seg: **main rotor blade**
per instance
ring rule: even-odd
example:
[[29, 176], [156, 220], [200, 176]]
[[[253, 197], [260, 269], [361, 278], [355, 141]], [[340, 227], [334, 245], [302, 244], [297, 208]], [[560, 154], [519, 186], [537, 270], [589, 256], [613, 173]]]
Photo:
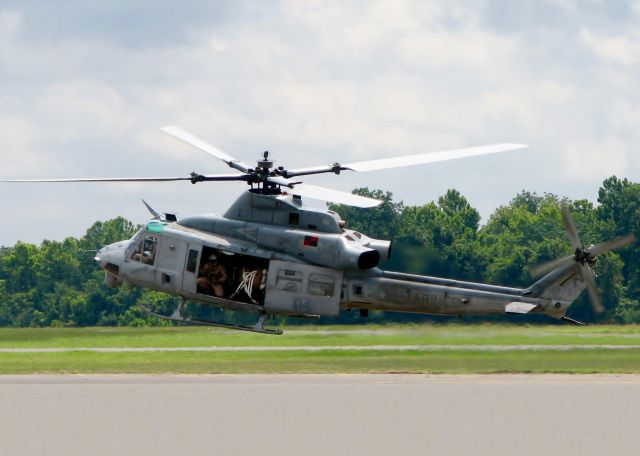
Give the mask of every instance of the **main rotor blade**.
[[365, 197], [323, 187], [306, 184], [296, 184], [289, 192], [293, 194], [314, 199], [352, 206], [363, 208], [370, 208], [382, 204], [382, 201], [371, 198]]
[[629, 234], [609, 241], [607, 241], [599, 244], [588, 249], [588, 250], [593, 256], [597, 256], [610, 251], [625, 247], [636, 242], [636, 238], [634, 234]]
[[283, 177], [279, 176], [270, 176], [266, 178], [268, 182], [282, 186], [293, 188], [294, 185], [303, 183], [301, 181], [297, 181]]
[[302, 182], [284, 178], [280, 176], [272, 176], [267, 178], [268, 181], [286, 188], [290, 189], [289, 193], [320, 200], [357, 207], [366, 208], [374, 207], [382, 204], [382, 201], [376, 199], [353, 194], [314, 185], [304, 184]]
[[602, 302], [600, 294], [595, 281], [593, 270], [586, 264], [581, 264], [581, 277], [586, 284], [589, 294], [592, 306], [595, 313], [601, 313], [605, 310]]
[[202, 175], [204, 181], [246, 181], [250, 179], [250, 175], [246, 174], [224, 174], [208, 175], [204, 174], [206, 175]]
[[243, 172], [247, 172], [251, 167], [245, 163], [232, 157], [216, 147], [208, 143], [189, 132], [178, 126], [164, 126], [162, 131], [179, 139], [203, 151], [224, 162], [229, 166]]
[[446, 161], [469, 157], [492, 154], [529, 147], [527, 145], [517, 144], [494, 144], [484, 146], [456, 149], [444, 151], [411, 155], [359, 162], [342, 165], [343, 169], [349, 169], [355, 171], [362, 172], [424, 164]]
[[[62, 183], [85, 182], [94, 182], [98, 183], [105, 182], [156, 182], [179, 181], [192, 181], [194, 177], [126, 177], [124, 178], [74, 178], [52, 179], [22, 179], [0, 180], [0, 183]], [[218, 181], [224, 181], [247, 180], [246, 174], [224, 174], [222, 175], [203, 175], [203, 180]]]
[[59, 183], [82, 182], [156, 182], [173, 181], [190, 180], [190, 177], [139, 177], [135, 178], [79, 178], [57, 179], [24, 179], [0, 180], [3, 183]]
[[573, 249], [577, 249], [582, 247], [582, 244], [579, 238], [576, 226], [572, 217], [569, 209], [566, 204], [562, 204], [561, 208], [563, 221], [565, 225], [569, 238], [571, 245]]
[[283, 175], [288, 178], [297, 176], [318, 174], [327, 173], [338, 173], [343, 170], [351, 170], [337, 164], [329, 166], [324, 165], [305, 168], [301, 168], [292, 170], [285, 170]]
[[515, 144], [494, 144], [491, 145], [427, 153], [351, 163], [342, 165], [338, 164], [310, 167], [291, 170], [287, 170], [285, 176], [290, 177], [305, 175], [327, 173], [338, 173], [344, 170], [363, 172], [424, 164], [432, 163], [482, 155], [486, 155], [529, 147], [527, 145]]
[[564, 266], [571, 263], [575, 261], [575, 256], [571, 255], [569, 256], [563, 257], [547, 262], [535, 265], [531, 270], [532, 277], [538, 277], [560, 267]]

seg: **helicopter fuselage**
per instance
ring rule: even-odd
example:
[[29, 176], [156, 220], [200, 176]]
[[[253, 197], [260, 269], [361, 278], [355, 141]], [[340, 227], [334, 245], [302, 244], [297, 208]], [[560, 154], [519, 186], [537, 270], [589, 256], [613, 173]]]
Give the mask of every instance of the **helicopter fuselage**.
[[172, 222], [152, 220], [130, 240], [115, 243], [100, 250], [96, 259], [105, 271], [106, 285], [114, 287], [126, 282], [139, 286], [180, 296], [184, 299], [228, 309], [268, 315], [283, 315], [307, 317], [338, 315], [341, 310], [360, 309], [451, 315], [480, 315], [541, 312], [560, 319], [584, 286], [571, 268], [551, 274], [529, 289], [512, 288], [381, 270], [378, 266], [380, 259], [390, 256], [390, 241], [372, 239], [355, 231], [344, 229], [344, 223], [335, 212], [305, 208], [300, 201], [283, 195], [276, 197], [247, 192], [223, 215], [201, 215]]

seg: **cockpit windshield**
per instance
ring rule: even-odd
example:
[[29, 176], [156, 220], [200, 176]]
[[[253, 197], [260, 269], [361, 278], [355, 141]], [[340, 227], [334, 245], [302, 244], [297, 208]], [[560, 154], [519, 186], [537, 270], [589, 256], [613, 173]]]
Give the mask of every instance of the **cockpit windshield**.
[[142, 228], [131, 240], [131, 246], [128, 250], [128, 259], [150, 265], [153, 265], [155, 261], [155, 255], [158, 242], [158, 237], [148, 233]]

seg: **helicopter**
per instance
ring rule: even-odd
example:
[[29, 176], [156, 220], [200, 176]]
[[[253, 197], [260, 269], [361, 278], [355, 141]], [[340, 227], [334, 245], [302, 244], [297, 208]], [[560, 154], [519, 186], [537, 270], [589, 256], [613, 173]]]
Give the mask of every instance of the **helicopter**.
[[[147, 182], [188, 181], [192, 183], [242, 181], [250, 186], [222, 215], [208, 214], [179, 218], [173, 213], [159, 213], [143, 200], [144, 204], [153, 217], [132, 238], [105, 246], [96, 252], [95, 261], [105, 271], [105, 286], [116, 288], [125, 283], [178, 296], [181, 301], [170, 316], [144, 308], [150, 314], [165, 320], [271, 334], [283, 334], [281, 329], [264, 327], [268, 318], [274, 316], [306, 318], [335, 317], [342, 311], [359, 311], [363, 317], [373, 310], [459, 316], [469, 315], [542, 314], [576, 324], [583, 324], [567, 316], [567, 310], [586, 287], [595, 313], [604, 311], [596, 285], [594, 268], [597, 256], [633, 243], [636, 237], [629, 235], [586, 248], [581, 242], [575, 224], [567, 207], [562, 208], [563, 220], [574, 254], [534, 267], [533, 274], [542, 277], [527, 288], [517, 288], [383, 270], [378, 265], [392, 254], [392, 241], [373, 238], [349, 228], [337, 212], [308, 206], [302, 199], [306, 198], [371, 209], [383, 202], [376, 199], [303, 183], [300, 177], [324, 173], [363, 172], [419, 165], [518, 150], [527, 145], [504, 143], [343, 164], [339, 163], [296, 169], [277, 168], [267, 151], [252, 167], [178, 126], [166, 126], [163, 131], [225, 163], [237, 172], [225, 174], [192, 174], [179, 177], [83, 178], [59, 179], [13, 179], [0, 181], [12, 183], [97, 182]], [[187, 301], [256, 315], [257, 321], [253, 326], [192, 319], [182, 313]]]

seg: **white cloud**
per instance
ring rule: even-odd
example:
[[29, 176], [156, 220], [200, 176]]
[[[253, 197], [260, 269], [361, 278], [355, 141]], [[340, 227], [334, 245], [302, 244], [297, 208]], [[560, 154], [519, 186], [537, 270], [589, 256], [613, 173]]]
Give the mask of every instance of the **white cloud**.
[[219, 39], [215, 37], [212, 37], [210, 41], [210, 45], [213, 50], [220, 53], [225, 52], [227, 48], [227, 44], [226, 41]]
[[624, 176], [628, 168], [628, 156], [627, 145], [620, 140], [614, 137], [607, 137], [598, 141], [593, 141], [583, 140], [567, 145], [566, 150], [564, 164], [567, 173], [570, 177], [583, 179], [589, 177], [602, 180], [614, 174]]
[[32, 147], [33, 135], [24, 119], [3, 116], [5, 117], [0, 117], [0, 152], [3, 164], [3, 171], [11, 173], [39, 166], [39, 161], [33, 153]]
[[581, 38], [584, 44], [602, 60], [621, 65], [628, 66], [637, 64], [640, 58], [640, 34], [634, 33], [629, 36], [603, 36], [586, 29], [581, 32]]
[[128, 113], [123, 99], [116, 89], [101, 81], [89, 80], [72, 80], [62, 83], [58, 83], [45, 86], [40, 93], [36, 109], [38, 114], [46, 123], [46, 127], [58, 141], [72, 141], [80, 139], [102, 138], [117, 136], [129, 125]]
[[[484, 2], [449, 3], [444, 1], [302, 2], [292, 0], [266, 6], [228, 4], [211, 11], [187, 4], [171, 18], [180, 32], [174, 41], [159, 36], [160, 18], [136, 31], [104, 26], [95, 32], [78, 22], [28, 7], [0, 14], [0, 151], [4, 165], [2, 174], [18, 175], [185, 175], [189, 172], [223, 172], [228, 169], [203, 154], [157, 131], [165, 124], [180, 124], [239, 158], [251, 163], [263, 149], [271, 149], [278, 164], [292, 167], [367, 159], [503, 141], [530, 143], [533, 149], [514, 158], [467, 162], [403, 172], [318, 177], [313, 183], [347, 189], [365, 184], [395, 191], [398, 198], [416, 202], [433, 199], [451, 187], [462, 188], [485, 214], [523, 188], [579, 196], [584, 189], [596, 189], [601, 179], [615, 173], [638, 179], [632, 152], [638, 141], [636, 107], [639, 103], [637, 34], [633, 24], [623, 26], [599, 13], [600, 6], [578, 7], [573, 0], [553, 2], [549, 8], [516, 4], [500, 17], [518, 25], [507, 29], [489, 24]], [[39, 233], [34, 227], [16, 231], [31, 237], [64, 237], [73, 227], [88, 225], [100, 215], [142, 213], [138, 198], [144, 196], [157, 206], [184, 212], [223, 211], [243, 185], [166, 185], [146, 186], [84, 187], [82, 198], [56, 223], [55, 232]], [[50, 198], [68, 198], [67, 190], [51, 187], [33, 204], [59, 208]], [[96, 6], [90, 17], [112, 19], [110, 6]], [[613, 22], [603, 29], [583, 22], [587, 16]], [[34, 14], [50, 18], [46, 34], [33, 22]], [[0, 239], [0, 244], [12, 242], [16, 233]]]
[[22, 15], [19, 11], [11, 10], [0, 10], [0, 45], [5, 45], [11, 42], [18, 33], [22, 24]]

